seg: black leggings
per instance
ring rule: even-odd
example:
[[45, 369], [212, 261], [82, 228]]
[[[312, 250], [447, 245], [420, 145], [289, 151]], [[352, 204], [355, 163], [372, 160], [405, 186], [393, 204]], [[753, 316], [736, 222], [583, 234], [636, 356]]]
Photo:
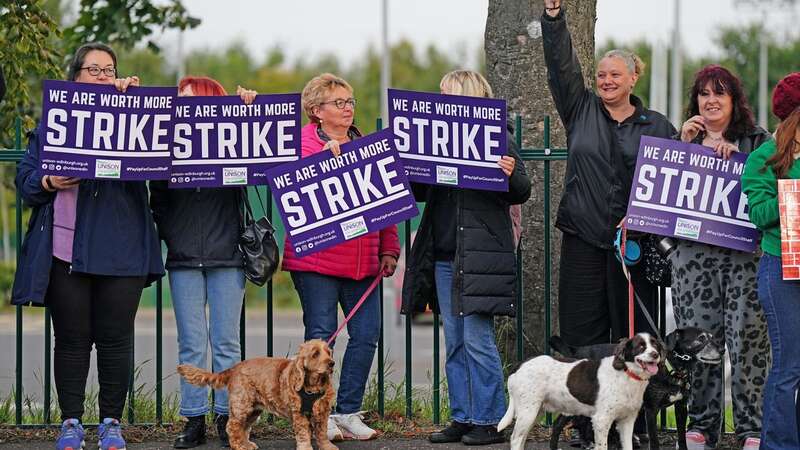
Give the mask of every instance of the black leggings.
[[[576, 236], [564, 233], [561, 252], [559, 288], [559, 319], [561, 336], [569, 345], [580, 346], [605, 343], [615, 343], [620, 339], [628, 337], [628, 284], [620, 264], [612, 250], [607, 250], [596, 247]], [[629, 267], [635, 290], [647, 308], [657, 325], [657, 288], [643, 277], [641, 263]], [[637, 302], [635, 302], [634, 328], [636, 332], [646, 332], [653, 333]]]
[[134, 321], [140, 297], [146, 281], [145, 277], [119, 277], [69, 273], [70, 264], [54, 258], [45, 302], [50, 309], [54, 331], [54, 374], [59, 405], [63, 420], [71, 418], [82, 419], [87, 378], [90, 366], [90, 356], [93, 343], [96, 347], [99, 388], [99, 416], [101, 421], [108, 417], [120, 419], [124, 408], [132, 365], [133, 333]]

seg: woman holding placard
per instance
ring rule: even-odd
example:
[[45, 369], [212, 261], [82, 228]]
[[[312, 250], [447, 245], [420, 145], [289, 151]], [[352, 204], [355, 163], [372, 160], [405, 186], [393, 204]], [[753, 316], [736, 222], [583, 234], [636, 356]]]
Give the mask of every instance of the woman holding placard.
[[[800, 72], [795, 72], [782, 79], [774, 89], [772, 101], [773, 113], [781, 120], [773, 139], [760, 146], [748, 158], [742, 178], [743, 189], [748, 198], [750, 220], [762, 231], [761, 249], [763, 253], [758, 270], [758, 297], [766, 317], [772, 352], [772, 364], [763, 394], [763, 421], [761, 431], [761, 450], [799, 449], [797, 391], [800, 384], [800, 325], [800, 281], [786, 279], [782, 262], [782, 249], [784, 263], [790, 258], [798, 259], [787, 241], [782, 242], [781, 227], [790, 227], [796, 234], [799, 230], [797, 218], [783, 223], [782, 212], [779, 208], [779, 196], [778, 180], [800, 180], [800, 88]], [[787, 203], [784, 212], [788, 215], [798, 210], [798, 193], [785, 195]]]
[[[168, 189], [168, 181], [155, 181], [150, 183], [152, 211], [161, 237], [165, 242], [168, 250], [166, 266], [169, 272], [170, 287], [178, 334], [179, 363], [200, 367], [207, 367], [207, 348], [211, 346], [213, 372], [224, 371], [241, 360], [239, 326], [245, 287], [243, 256], [238, 247], [242, 227], [240, 210], [244, 193], [242, 188]], [[181, 434], [175, 439], [174, 448], [193, 448], [206, 442], [205, 416], [209, 410], [207, 388], [191, 385], [181, 378], [181, 397], [180, 414], [188, 419]], [[225, 96], [227, 92], [217, 81], [206, 77], [183, 77], [178, 84], [178, 96]], [[227, 446], [228, 394], [226, 389], [217, 389], [214, 398], [215, 423], [221, 442]], [[237, 93], [245, 104], [252, 104], [257, 92], [237, 87]]]
[[[437, 306], [443, 321], [446, 351], [446, 372], [452, 424], [428, 437], [432, 443], [462, 442], [469, 445], [486, 445], [503, 441], [503, 436], [495, 429], [505, 412], [504, 376], [494, 334], [494, 316], [515, 314], [516, 262], [514, 236], [510, 206], [524, 203], [531, 195], [531, 184], [517, 150], [513, 137], [508, 134], [508, 153], [496, 163], [508, 179], [508, 192], [459, 189], [436, 185], [412, 183], [415, 198], [426, 204], [407, 264], [403, 288], [403, 312], [423, 311], [427, 305]], [[440, 90], [444, 94], [480, 97], [493, 97], [492, 90], [485, 78], [477, 72], [461, 70], [446, 74], [440, 82]]]
[[[762, 411], [761, 399], [769, 361], [769, 344], [764, 316], [759, 304], [756, 279], [759, 255], [703, 243], [679, 239], [670, 258], [672, 265], [672, 299], [677, 328], [698, 327], [709, 331], [728, 349], [731, 365], [732, 404], [736, 435], [746, 448], [758, 448]], [[687, 119], [681, 127], [680, 140], [713, 148], [717, 156], [728, 159], [733, 152], [749, 153], [771, 138], [769, 133], [756, 125], [740, 80], [724, 67], [710, 64], [697, 72], [690, 92]], [[723, 365], [696, 365], [692, 378], [693, 388], [688, 402], [689, 422], [686, 435], [688, 449], [702, 449], [706, 446], [714, 447], [718, 441], [723, 410]]]
[[[400, 249], [396, 225], [353, 239], [303, 257], [297, 257], [287, 238], [284, 250], [283, 269], [290, 272], [302, 305], [306, 339], [329, 339], [337, 329], [338, 304], [348, 315], [377, 275], [391, 276], [395, 270]], [[380, 333], [380, 299], [378, 291], [374, 289], [347, 325], [349, 338], [343, 359], [335, 411], [328, 419], [328, 437], [332, 440], [347, 438], [365, 440], [377, 437], [377, 432], [364, 424], [360, 411], [365, 389]], [[324, 73], [309, 81], [302, 92], [302, 106], [311, 123], [301, 129], [303, 158], [329, 149], [336, 155], [340, 154], [340, 145], [362, 137], [360, 131], [353, 125], [355, 102], [352, 88], [345, 80], [332, 74]]]
[[[54, 333], [54, 377], [63, 424], [55, 446], [57, 450], [82, 448], [85, 433], [81, 424], [92, 345], [96, 347], [99, 388], [99, 449], [125, 448], [119, 423], [125, 403], [132, 370], [134, 321], [143, 288], [164, 274], [157, 234], [148, 203], [146, 183], [80, 179], [42, 174], [39, 156], [43, 141], [38, 128], [30, 133], [27, 152], [18, 167], [15, 183], [25, 203], [33, 209], [21, 251], [12, 294], [12, 303], [42, 305], [50, 307]], [[121, 92], [140, 84], [137, 77], [117, 78], [117, 60], [114, 51], [104, 44], [92, 43], [77, 49], [69, 67], [68, 80], [86, 83], [114, 85]]]

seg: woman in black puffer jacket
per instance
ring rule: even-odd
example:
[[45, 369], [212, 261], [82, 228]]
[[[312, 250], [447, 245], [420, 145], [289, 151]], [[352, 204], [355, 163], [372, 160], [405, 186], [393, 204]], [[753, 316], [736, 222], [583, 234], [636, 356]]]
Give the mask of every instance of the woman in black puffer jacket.
[[[512, 138], [508, 137], [508, 154], [497, 163], [509, 179], [509, 192], [482, 191], [412, 183], [415, 197], [426, 205], [406, 269], [403, 288], [403, 313], [423, 312], [428, 305], [439, 310], [443, 321], [446, 350], [446, 372], [452, 421], [450, 426], [429, 436], [432, 443], [440, 443], [461, 441], [472, 446], [503, 442], [503, 437], [495, 428], [505, 411], [505, 399], [503, 374], [494, 336], [494, 315], [514, 316], [515, 310], [516, 286], [516, 262], [510, 206], [524, 203], [530, 196], [531, 184]], [[439, 85], [444, 94], [492, 97], [491, 87], [480, 74], [469, 71], [456, 71], [445, 75]]]

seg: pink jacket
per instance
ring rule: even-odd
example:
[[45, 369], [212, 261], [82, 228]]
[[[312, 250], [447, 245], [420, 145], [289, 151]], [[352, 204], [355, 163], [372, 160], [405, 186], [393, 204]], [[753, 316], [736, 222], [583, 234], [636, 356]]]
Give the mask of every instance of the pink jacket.
[[[304, 271], [357, 280], [378, 275], [380, 256], [385, 255], [399, 256], [400, 248], [397, 227], [393, 225], [378, 232], [374, 232], [348, 241], [304, 257], [297, 257], [287, 237], [284, 248], [284, 255], [282, 267], [283, 271]], [[317, 135], [317, 124], [311, 122], [301, 130], [302, 142], [301, 157], [309, 156], [321, 151], [326, 143]]]

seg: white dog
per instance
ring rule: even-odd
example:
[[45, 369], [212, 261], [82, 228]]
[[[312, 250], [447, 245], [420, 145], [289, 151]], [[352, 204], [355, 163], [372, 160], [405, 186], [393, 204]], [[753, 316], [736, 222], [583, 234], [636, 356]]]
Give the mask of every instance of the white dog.
[[551, 412], [586, 416], [592, 419], [597, 450], [606, 450], [608, 433], [612, 424], [616, 421], [623, 450], [631, 450], [634, 423], [643, 401], [643, 395], [650, 377], [656, 374], [663, 357], [663, 347], [659, 341], [646, 333], [640, 333], [618, 345], [613, 356], [596, 361], [586, 359], [572, 362], [563, 362], [548, 356], [539, 356], [524, 363], [508, 380], [509, 406], [498, 426], [499, 432], [516, 420], [510, 443], [512, 450], [523, 450], [528, 433], [541, 409]]

